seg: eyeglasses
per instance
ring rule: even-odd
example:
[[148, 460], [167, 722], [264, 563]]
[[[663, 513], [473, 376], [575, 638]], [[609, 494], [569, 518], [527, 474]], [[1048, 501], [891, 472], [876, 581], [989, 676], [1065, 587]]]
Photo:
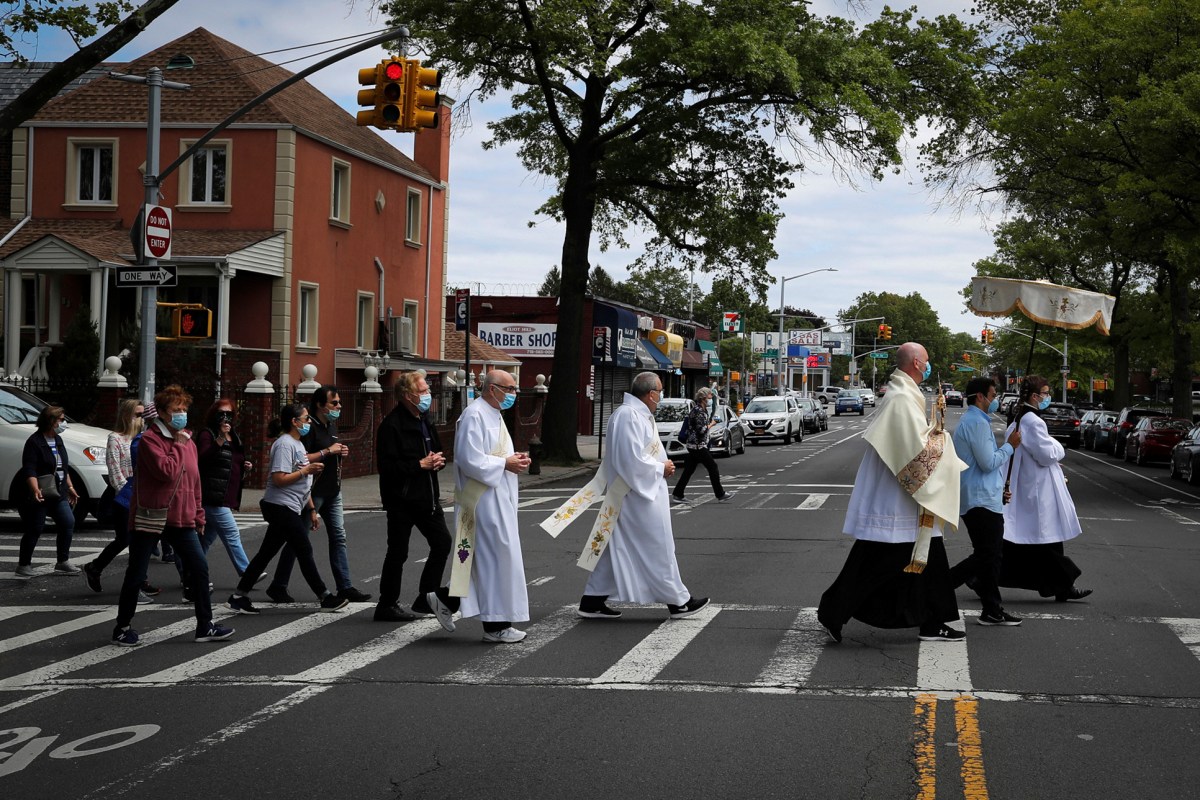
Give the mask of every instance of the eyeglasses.
[[494, 387], [506, 393], [510, 394], [514, 394], [518, 392], [518, 387], [515, 385], [508, 386], [494, 385]]
[[340, 400], [333, 400], [327, 401], [326, 405], [333, 406], [341, 406], [342, 404]]

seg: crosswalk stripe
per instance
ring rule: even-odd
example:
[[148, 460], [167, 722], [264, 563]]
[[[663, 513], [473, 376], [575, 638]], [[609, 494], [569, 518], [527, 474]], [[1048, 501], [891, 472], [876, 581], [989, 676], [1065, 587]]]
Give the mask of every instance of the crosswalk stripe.
[[1200, 619], [1165, 618], [1160, 620], [1169, 627], [1186, 647], [1191, 651], [1196, 658], [1200, 660]]
[[257, 635], [222, 645], [206, 654], [170, 668], [130, 681], [136, 683], [176, 683], [198, 676], [262, 651], [276, 645], [338, 621], [369, 608], [374, 608], [374, 603], [356, 603], [346, 610], [350, 613], [312, 613], [278, 627]]
[[830, 495], [828, 494], [809, 494], [796, 510], [815, 510], [821, 508]]
[[363, 668], [397, 651], [428, 634], [441, 629], [440, 624], [434, 619], [423, 619], [408, 623], [402, 627], [389, 632], [306, 671], [282, 678], [289, 682], [314, 683], [333, 682], [356, 670]]
[[596, 679], [593, 684], [642, 684], [651, 682], [720, 612], [720, 607], [711, 604], [693, 616], [682, 620], [666, 620], [652, 633], [636, 645], [617, 662]]
[[473, 684], [482, 684], [490, 682], [521, 660], [540, 649], [578, 624], [579, 619], [575, 614], [575, 605], [562, 607], [541, 621], [526, 628], [527, 637], [516, 647], [498, 647], [446, 676], [449, 681]]
[[815, 608], [806, 608], [801, 610], [775, 650], [767, 664], [753, 682], [754, 686], [805, 686], [824, 647], [825, 635], [817, 621]]
[[968, 692], [972, 691], [966, 642], [935, 642], [921, 641], [919, 645], [917, 679], [917, 688], [922, 691], [944, 692]]
[[42, 628], [24, 634], [0, 641], [0, 653], [8, 652], [27, 645], [47, 640], [57, 636], [76, 631], [113, 618], [113, 611], [109, 609]]

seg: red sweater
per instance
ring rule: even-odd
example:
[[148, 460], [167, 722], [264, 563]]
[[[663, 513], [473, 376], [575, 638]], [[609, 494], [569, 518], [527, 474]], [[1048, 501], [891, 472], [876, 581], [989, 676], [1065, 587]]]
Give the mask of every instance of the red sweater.
[[135, 487], [132, 501], [137, 505], [150, 508], [162, 508], [170, 502], [167, 518], [167, 526], [187, 528], [202, 527], [205, 521], [196, 447], [192, 441], [178, 442], [163, 431], [162, 423], [156, 420], [150, 424], [140, 441], [135, 469]]

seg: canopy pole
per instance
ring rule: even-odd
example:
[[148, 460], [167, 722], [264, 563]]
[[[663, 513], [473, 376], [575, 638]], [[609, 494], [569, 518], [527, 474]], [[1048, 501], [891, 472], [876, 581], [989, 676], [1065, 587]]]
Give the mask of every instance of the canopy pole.
[[1025, 373], [1026, 375], [1030, 374], [1034, 348], [1037, 342], [1038, 323], [1035, 320], [1033, 327], [1030, 346]]

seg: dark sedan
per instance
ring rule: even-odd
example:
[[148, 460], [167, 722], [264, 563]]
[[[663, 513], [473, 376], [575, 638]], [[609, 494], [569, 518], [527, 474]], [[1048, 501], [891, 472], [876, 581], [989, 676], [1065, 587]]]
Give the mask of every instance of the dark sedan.
[[1116, 413], [1111, 411], [1093, 410], [1086, 412], [1081, 420], [1080, 427], [1083, 447], [1089, 450], [1103, 450], [1102, 442], [1107, 439], [1107, 433], [1101, 432], [1111, 430], [1111, 425], [1116, 421]]
[[1080, 418], [1074, 406], [1069, 404], [1059, 403], [1051, 403], [1041, 414], [1043, 420], [1046, 424], [1049, 435], [1064, 442], [1067, 447], [1078, 448], [1081, 443]]
[[1187, 419], [1154, 416], [1142, 418], [1127, 438], [1124, 459], [1142, 465], [1152, 460], [1166, 461], [1171, 459], [1171, 452], [1174, 447], [1186, 434], [1192, 426], [1191, 420]]
[[821, 403], [813, 398], [800, 398], [796, 401], [800, 408], [805, 432], [818, 432], [828, 429], [827, 413]]
[[1200, 485], [1200, 424], [1192, 426], [1180, 441], [1172, 448], [1170, 465], [1172, 478], [1185, 480], [1192, 485]]

